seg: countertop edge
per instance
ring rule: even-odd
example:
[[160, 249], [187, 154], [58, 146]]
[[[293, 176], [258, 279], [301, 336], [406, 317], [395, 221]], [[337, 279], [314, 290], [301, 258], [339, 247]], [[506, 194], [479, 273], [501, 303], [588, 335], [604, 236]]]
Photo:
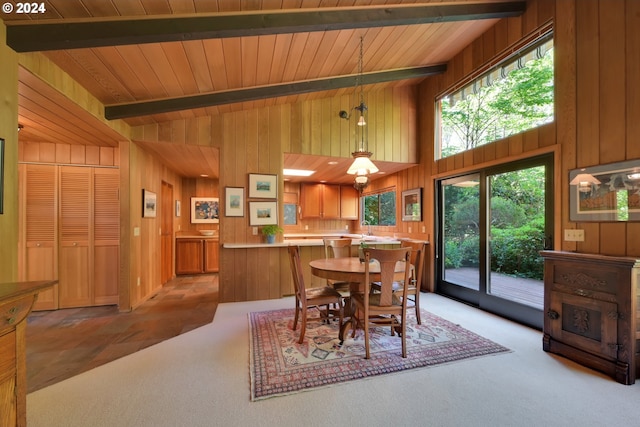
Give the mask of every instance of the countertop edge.
[[[278, 242], [270, 244], [266, 243], [225, 243], [221, 246], [226, 249], [236, 249], [259, 248], [270, 248], [274, 247], [278, 248], [292, 246], [323, 246], [324, 244], [321, 239], [302, 239], [298, 240], [287, 240], [283, 242]], [[380, 244], [385, 245], [392, 245], [401, 243], [399, 240], [393, 239], [388, 240], [370, 241], [366, 241], [367, 244], [372, 245]], [[358, 246], [361, 242], [358, 240], [354, 240], [351, 246]]]

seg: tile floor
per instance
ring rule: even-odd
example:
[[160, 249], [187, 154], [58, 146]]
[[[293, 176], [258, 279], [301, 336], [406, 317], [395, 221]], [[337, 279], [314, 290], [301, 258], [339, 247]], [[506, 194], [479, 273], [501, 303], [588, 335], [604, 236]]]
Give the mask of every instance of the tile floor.
[[162, 341], [189, 331], [212, 321], [218, 302], [218, 274], [209, 275], [179, 276], [166, 284], [156, 295], [131, 312], [119, 313], [116, 306], [65, 309], [50, 311], [33, 312], [27, 319], [27, 391], [32, 392], [53, 384]]

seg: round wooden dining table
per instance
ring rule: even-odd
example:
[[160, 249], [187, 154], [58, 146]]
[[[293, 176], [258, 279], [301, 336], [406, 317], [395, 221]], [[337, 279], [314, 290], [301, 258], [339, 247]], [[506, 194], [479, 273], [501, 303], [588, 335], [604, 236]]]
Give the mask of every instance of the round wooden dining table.
[[[351, 287], [351, 292], [363, 291], [365, 279], [365, 263], [360, 261], [359, 257], [349, 257], [347, 258], [332, 258], [318, 259], [310, 261], [311, 274], [318, 277], [343, 282], [349, 282]], [[369, 270], [369, 277], [370, 281], [380, 281], [380, 265], [375, 259], [370, 263]], [[340, 327], [339, 338], [342, 343], [346, 332], [352, 327], [352, 321], [349, 316]], [[398, 261], [395, 267], [395, 274], [399, 280], [403, 280], [406, 264], [404, 261]], [[352, 307], [348, 307], [350, 314]], [[413, 268], [412, 264], [409, 268]]]

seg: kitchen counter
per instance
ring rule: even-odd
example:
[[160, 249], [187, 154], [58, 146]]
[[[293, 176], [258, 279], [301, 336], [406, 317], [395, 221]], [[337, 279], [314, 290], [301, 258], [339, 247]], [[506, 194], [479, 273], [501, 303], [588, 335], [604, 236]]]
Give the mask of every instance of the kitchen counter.
[[374, 245], [378, 244], [385, 245], [393, 245], [402, 243], [399, 240], [391, 237], [377, 236], [365, 236], [363, 240], [362, 235], [346, 235], [342, 234], [330, 235], [324, 234], [320, 235], [302, 234], [294, 234], [296, 235], [287, 234], [284, 241], [271, 244], [265, 243], [224, 243], [222, 248], [231, 249], [261, 248], [276, 247], [287, 247], [292, 245], [303, 246], [324, 246], [322, 237], [348, 237], [352, 238], [352, 245], [357, 246], [364, 240], [367, 244]]
[[220, 237], [216, 234], [211, 236], [207, 236], [203, 235], [199, 234], [176, 235], [175, 238], [178, 239], [213, 239], [218, 240], [219, 238]]

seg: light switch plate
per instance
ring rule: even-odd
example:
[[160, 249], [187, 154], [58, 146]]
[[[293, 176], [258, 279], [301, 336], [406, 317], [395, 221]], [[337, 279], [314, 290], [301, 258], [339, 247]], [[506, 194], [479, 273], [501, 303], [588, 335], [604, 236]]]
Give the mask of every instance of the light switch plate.
[[564, 232], [564, 240], [567, 241], [571, 241], [580, 242], [584, 241], [584, 230], [582, 229], [565, 229]]

